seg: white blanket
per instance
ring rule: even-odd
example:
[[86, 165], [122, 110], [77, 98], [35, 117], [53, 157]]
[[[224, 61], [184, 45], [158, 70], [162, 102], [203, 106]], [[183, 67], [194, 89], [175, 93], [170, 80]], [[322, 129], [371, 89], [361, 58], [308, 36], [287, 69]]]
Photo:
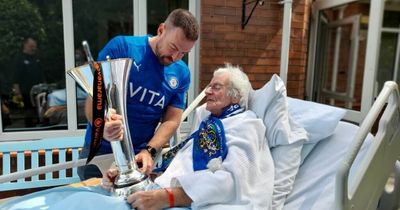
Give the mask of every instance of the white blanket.
[[[193, 171], [192, 154], [192, 141], [189, 141], [180, 151], [172, 162], [169, 168], [159, 177], [154, 181], [162, 187], [182, 186], [193, 201], [192, 206], [193, 209], [216, 209], [221, 210], [226, 209], [267, 210], [271, 208], [271, 203], [274, 180], [274, 170], [272, 158], [266, 141], [264, 137], [265, 131], [265, 127], [260, 119], [257, 119], [255, 115], [251, 110], [222, 120], [224, 126], [228, 151], [227, 158], [223, 161], [220, 169], [213, 172], [209, 170]], [[204, 109], [197, 112], [199, 119], [204, 119], [205, 115]], [[197, 128], [199, 123], [194, 123]]]

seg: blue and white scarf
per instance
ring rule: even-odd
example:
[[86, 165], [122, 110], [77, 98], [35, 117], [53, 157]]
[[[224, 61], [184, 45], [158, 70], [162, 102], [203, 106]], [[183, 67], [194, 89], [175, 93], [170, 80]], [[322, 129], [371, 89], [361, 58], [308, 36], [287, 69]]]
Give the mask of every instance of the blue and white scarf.
[[207, 165], [210, 160], [216, 158], [220, 158], [223, 160], [226, 158], [228, 151], [226, 144], [226, 140], [225, 136], [224, 127], [221, 121], [223, 119], [243, 112], [245, 110], [238, 104], [232, 104], [224, 109], [220, 116], [215, 116], [211, 115], [201, 123], [198, 130], [193, 133], [186, 139], [177, 145], [172, 148], [166, 153], [162, 155], [162, 161], [161, 166], [153, 170], [156, 172], [160, 172], [165, 171], [179, 150], [189, 141], [193, 139], [193, 151], [192, 155], [193, 159], [193, 171], [207, 169]]

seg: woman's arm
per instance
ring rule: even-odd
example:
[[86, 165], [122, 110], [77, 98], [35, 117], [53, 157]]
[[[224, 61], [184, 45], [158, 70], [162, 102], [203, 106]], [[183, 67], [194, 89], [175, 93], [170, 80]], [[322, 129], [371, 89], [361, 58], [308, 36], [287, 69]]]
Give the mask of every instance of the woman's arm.
[[161, 209], [174, 207], [178, 206], [182, 207], [183, 206], [190, 206], [192, 202], [191, 198], [190, 198], [180, 186], [176, 188], [159, 189], [153, 190], [136, 192], [131, 195], [127, 198], [128, 203], [130, 203], [133, 208], [140, 210], [157, 210]]

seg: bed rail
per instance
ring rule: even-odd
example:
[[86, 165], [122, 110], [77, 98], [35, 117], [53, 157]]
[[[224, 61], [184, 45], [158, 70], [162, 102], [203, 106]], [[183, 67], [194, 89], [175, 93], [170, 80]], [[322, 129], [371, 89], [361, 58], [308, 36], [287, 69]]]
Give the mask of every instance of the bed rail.
[[[371, 109], [362, 123], [360, 129], [345, 156], [340, 166], [336, 176], [336, 193], [335, 201], [336, 209], [349, 209], [358, 210], [376, 209], [378, 205], [379, 199], [384, 189], [388, 178], [392, 172], [399, 155], [400, 155], [400, 107], [398, 86], [395, 82], [387, 81], [377, 98]], [[355, 174], [354, 183], [349, 183], [348, 179], [350, 169], [367, 135], [378, 118], [384, 109], [382, 116], [379, 121], [378, 131], [373, 140], [359, 168]]]
[[[54, 163], [61, 163], [65, 162], [69, 159], [76, 160], [79, 154], [78, 150], [83, 144], [82, 138], [71, 137], [69, 138], [43, 139], [36, 140], [1, 142], [0, 145], [0, 149], [2, 164], [0, 182], [1, 183], [0, 191], [4, 191], [49, 186], [59, 185], [71, 183], [79, 180], [75, 169], [68, 173], [66, 170], [60, 170], [57, 177], [53, 173], [47, 172], [40, 176], [37, 174], [26, 180], [22, 178], [16, 178], [15, 175], [21, 173], [25, 173], [27, 169], [35, 169], [42, 165], [50, 165]], [[5, 177], [13, 177], [12, 180], [16, 180], [15, 182], [5, 181]]]
[[[78, 160], [79, 156], [79, 150], [83, 144], [83, 136], [75, 137], [49, 139], [44, 139], [24, 141], [0, 142], [0, 149], [2, 164], [0, 180], [0, 191], [5, 191], [41, 187], [56, 186], [79, 182], [80, 180], [77, 174], [77, 167], [85, 164], [87, 159], [82, 159]], [[96, 164], [103, 171], [107, 170], [113, 160], [112, 155], [99, 156], [92, 160], [91, 164]], [[68, 167], [72, 169], [67, 171]], [[24, 178], [31, 177], [28, 179]], [[56, 171], [59, 173], [54, 173]]]

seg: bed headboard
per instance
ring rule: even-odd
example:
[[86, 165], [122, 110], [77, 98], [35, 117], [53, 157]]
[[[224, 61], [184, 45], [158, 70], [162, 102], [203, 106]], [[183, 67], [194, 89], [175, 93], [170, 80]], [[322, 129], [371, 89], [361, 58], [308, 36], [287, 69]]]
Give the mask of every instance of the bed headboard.
[[[378, 96], [371, 109], [362, 123], [359, 130], [339, 168], [336, 178], [336, 193], [335, 197], [336, 209], [375, 209], [378, 205], [379, 199], [383, 191], [388, 178], [393, 170], [395, 164], [400, 154], [400, 112], [399, 91], [396, 83], [390, 81], [385, 83], [383, 89]], [[360, 148], [363, 143], [365, 138], [370, 131], [373, 125], [378, 118], [383, 109], [384, 110], [382, 116], [379, 121], [379, 126], [378, 131], [367, 151], [364, 159], [355, 175], [354, 183], [348, 183], [349, 172], [351, 167]]]

